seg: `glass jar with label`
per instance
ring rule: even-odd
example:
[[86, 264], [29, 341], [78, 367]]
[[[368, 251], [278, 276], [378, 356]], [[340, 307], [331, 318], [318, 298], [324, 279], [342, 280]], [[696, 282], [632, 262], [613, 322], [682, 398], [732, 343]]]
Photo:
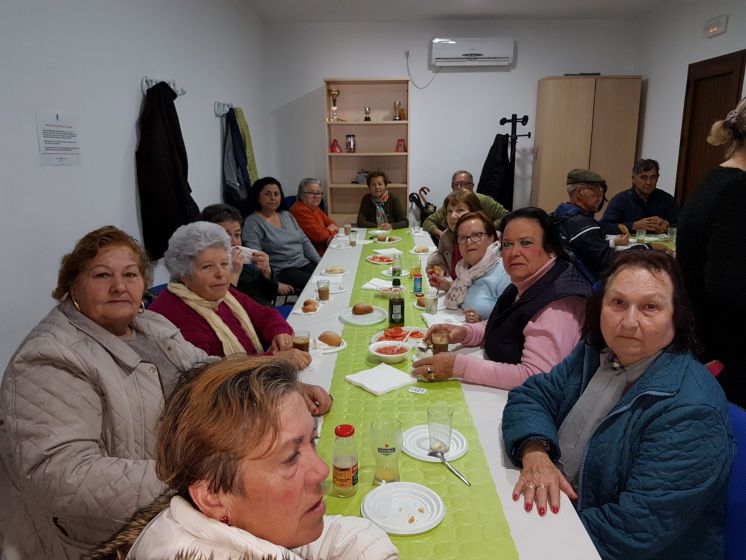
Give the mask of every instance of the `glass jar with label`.
[[346, 152], [349, 153], [355, 153], [356, 151], [356, 136], [353, 134], [350, 134], [346, 135]]
[[354, 436], [355, 432], [354, 426], [347, 424], [340, 424], [335, 429], [335, 440], [333, 456], [333, 494], [340, 497], [350, 497], [356, 494], [358, 486], [358, 455]]

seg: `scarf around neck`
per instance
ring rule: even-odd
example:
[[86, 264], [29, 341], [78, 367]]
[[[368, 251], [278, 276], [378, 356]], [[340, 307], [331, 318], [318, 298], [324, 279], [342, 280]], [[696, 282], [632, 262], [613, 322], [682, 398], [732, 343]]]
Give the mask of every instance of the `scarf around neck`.
[[381, 197], [380, 199], [377, 199], [371, 195], [371, 198], [374, 204], [376, 212], [376, 223], [379, 224], [388, 223], [388, 218], [385, 212], [384, 205], [389, 199], [389, 194], [387, 190]]
[[168, 291], [180, 298], [183, 302], [205, 320], [221, 342], [225, 356], [242, 353], [247, 353], [247, 349], [242, 345], [236, 336], [217, 313], [217, 309], [221, 303], [225, 302], [231, 312], [236, 318], [249, 339], [257, 355], [263, 352], [263, 346], [246, 311], [229, 290], [224, 297], [216, 301], [207, 300], [199, 296], [187, 288], [182, 282], [170, 282], [167, 287]]
[[464, 301], [469, 288], [473, 282], [489, 273], [493, 268], [499, 264], [501, 260], [500, 247], [500, 242], [496, 241], [488, 246], [485, 254], [479, 262], [470, 267], [464, 258], [458, 261], [455, 267], [456, 278], [453, 281], [449, 290], [446, 295], [445, 303], [447, 308], [452, 309], [458, 309]]

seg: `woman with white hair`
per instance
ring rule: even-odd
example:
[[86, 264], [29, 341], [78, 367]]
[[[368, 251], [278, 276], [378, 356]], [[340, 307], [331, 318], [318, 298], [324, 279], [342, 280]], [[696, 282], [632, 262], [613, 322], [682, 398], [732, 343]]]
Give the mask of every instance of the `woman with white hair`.
[[293, 330], [277, 310], [257, 303], [231, 286], [230, 277], [231, 268], [230, 237], [220, 225], [206, 222], [195, 222], [178, 228], [171, 237], [163, 260], [171, 276], [168, 286], [148, 309], [164, 316], [177, 326], [188, 341], [213, 356], [224, 356], [241, 353], [262, 354], [266, 351], [288, 358], [301, 368], [305, 367], [311, 362], [308, 353], [294, 350], [292, 344]]

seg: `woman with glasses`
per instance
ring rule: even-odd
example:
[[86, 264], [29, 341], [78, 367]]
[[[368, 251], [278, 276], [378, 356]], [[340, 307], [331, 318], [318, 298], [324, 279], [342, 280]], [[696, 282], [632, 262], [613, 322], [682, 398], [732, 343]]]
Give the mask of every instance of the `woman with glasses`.
[[499, 296], [510, 283], [510, 279], [501, 263], [500, 246], [494, 225], [488, 217], [481, 212], [469, 212], [458, 219], [455, 229], [457, 245], [462, 258], [456, 265], [455, 279], [451, 282], [445, 300], [446, 306], [450, 309], [464, 309], [466, 323], [476, 323], [489, 317]]
[[501, 294], [488, 320], [462, 326], [442, 324], [432, 326], [427, 336], [428, 341], [433, 332], [447, 332], [450, 342], [483, 347], [485, 359], [445, 352], [416, 361], [413, 365], [412, 375], [431, 381], [441, 381], [456, 377], [467, 382], [507, 389], [521, 385], [528, 377], [540, 372], [547, 372], [568, 355], [579, 341], [586, 301], [591, 292], [589, 283], [564, 254], [559, 236], [548, 214], [539, 208], [530, 207], [514, 211], [505, 217], [500, 227], [502, 261], [511, 283]]
[[315, 178], [304, 178], [300, 182], [296, 201], [290, 209], [298, 224], [317, 250], [319, 255], [323, 255], [327, 247], [339, 231], [339, 227], [320, 207], [322, 200], [323, 193], [320, 180]]

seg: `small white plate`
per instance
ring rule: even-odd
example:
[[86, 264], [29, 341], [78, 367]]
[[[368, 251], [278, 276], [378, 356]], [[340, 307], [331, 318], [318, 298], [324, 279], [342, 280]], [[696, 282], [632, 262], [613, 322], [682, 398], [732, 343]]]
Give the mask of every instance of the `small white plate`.
[[[336, 283], [330, 283], [330, 294], [338, 294], [346, 291], [348, 289], [343, 284], [334, 282]], [[318, 290], [317, 287], [314, 291], [317, 299], [318, 297]]]
[[384, 234], [388, 233], [388, 230], [376, 229], [371, 229], [367, 230], [367, 235], [376, 235]]
[[393, 482], [376, 488], [367, 494], [361, 505], [361, 515], [371, 521], [388, 533], [398, 535], [411, 535], [425, 532], [437, 526], [445, 516], [445, 505], [437, 493], [423, 485], [409, 482]]
[[395, 236], [391, 236], [388, 240], [384, 241], [381, 241], [377, 239], [375, 240], [377, 243], [384, 244], [395, 244], [401, 242], [401, 237]]
[[321, 272], [321, 275], [325, 276], [336, 277], [342, 276], [348, 274], [349, 270], [348, 272], [345, 268], [343, 272], [327, 272], [326, 269]]
[[425, 256], [430, 255], [436, 252], [437, 248], [435, 247], [427, 247], [428, 250], [425, 252], [416, 252], [414, 247], [408, 252], [411, 254], [421, 256]]
[[[428, 428], [427, 423], [410, 428], [404, 432], [402, 448], [405, 453], [413, 458], [428, 462], [441, 462], [437, 458], [427, 455], [430, 450]], [[468, 443], [462, 434], [453, 428], [451, 434], [451, 443], [449, 451], [445, 455], [446, 460], [453, 461], [458, 459], [465, 455], [468, 450]]]
[[366, 257], [366, 261], [370, 262], [370, 263], [378, 265], [391, 265], [393, 262], [393, 257], [390, 257], [390, 260], [373, 260], [373, 255], [368, 255], [370, 256]]
[[[408, 332], [411, 330], [417, 330], [423, 334], [423, 338], [413, 338], [411, 335], [406, 342], [415, 344], [423, 340], [424, 336], [427, 332], [427, 328], [413, 327], [402, 327], [404, 331]], [[384, 330], [377, 332], [377, 333], [371, 337], [371, 343], [383, 341], [378, 339], [384, 334]]]
[[[391, 267], [388, 268], [383, 270], [381, 273], [383, 276], [392, 277]], [[410, 274], [411, 273], [407, 270], [402, 270], [401, 273], [401, 278], [407, 278]]]
[[352, 313], [352, 306], [342, 311], [339, 316], [342, 321], [355, 325], [366, 326], [375, 324], [387, 319], [388, 313], [382, 309], [377, 307], [373, 307], [373, 311], [371, 313], [363, 315], [356, 315]]
[[347, 342], [343, 339], [340, 346], [334, 347], [335, 346], [330, 346], [320, 341], [314, 337], [312, 341], [312, 348], [315, 343], [315, 348], [321, 351], [322, 354], [329, 354], [339, 352], [347, 347]]

